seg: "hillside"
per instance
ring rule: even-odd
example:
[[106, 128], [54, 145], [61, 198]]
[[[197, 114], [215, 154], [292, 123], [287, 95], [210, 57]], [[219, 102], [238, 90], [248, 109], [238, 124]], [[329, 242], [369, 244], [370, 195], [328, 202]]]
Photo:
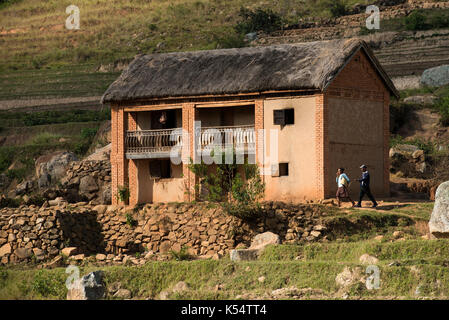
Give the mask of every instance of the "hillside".
[[[10, 0], [0, 6], [0, 109], [22, 107], [16, 100], [33, 99], [28, 105], [39, 107], [49, 105], [39, 99], [77, 97], [99, 97], [135, 54], [212, 49], [345, 37], [362, 35], [367, 15], [360, 10], [360, 5], [372, 3], [365, 0], [320, 1], [299, 0], [258, 1], [226, 0], [123, 1], [89, 0], [79, 1], [80, 17], [80, 30], [67, 30], [64, 25], [68, 15], [64, 12], [70, 1]], [[379, 1], [382, 14], [381, 30], [366, 36], [391, 76], [418, 74], [425, 68], [448, 62], [448, 32], [449, 2], [435, 0], [415, 1]], [[235, 30], [239, 23], [248, 25], [248, 14], [263, 8], [263, 14], [272, 12], [272, 19], [277, 22], [269, 32], [259, 32], [258, 40], [251, 42], [244, 40], [244, 32]], [[429, 22], [424, 31], [405, 31], [403, 18], [416, 9], [425, 8], [425, 15]], [[255, 23], [266, 27], [263, 17], [256, 17]], [[344, 4], [343, 13], [338, 6], [334, 3]], [[403, 64], [411, 58], [412, 64]], [[242, 14], [241, 8], [249, 10]], [[82, 101], [75, 99], [71, 102]]]

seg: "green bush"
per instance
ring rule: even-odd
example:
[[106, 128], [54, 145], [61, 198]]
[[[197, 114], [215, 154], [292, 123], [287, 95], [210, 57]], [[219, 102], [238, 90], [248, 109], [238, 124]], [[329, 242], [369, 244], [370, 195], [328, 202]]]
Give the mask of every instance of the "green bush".
[[449, 126], [449, 96], [445, 96], [447, 97], [440, 98], [436, 104], [435, 105], [436, 110], [439, 112], [440, 116], [440, 124], [444, 126]]
[[130, 194], [129, 188], [126, 186], [119, 186], [118, 188], [118, 192], [117, 196], [120, 201], [123, 202], [127, 202], [129, 200]]
[[398, 135], [396, 135], [390, 138], [390, 147], [393, 147], [400, 144], [407, 144], [417, 146], [419, 149], [423, 150], [425, 154], [430, 154], [434, 152], [435, 148], [434, 144], [430, 141], [425, 141], [420, 138], [415, 138], [411, 140], [405, 140], [402, 136]]
[[431, 27], [436, 29], [441, 28], [445, 28], [449, 27], [449, 15], [445, 15], [444, 13], [440, 13], [430, 18], [429, 25], [430, 23]]
[[22, 200], [19, 198], [11, 198], [4, 197], [0, 198], [0, 208], [4, 208], [7, 207], [12, 208], [16, 208], [20, 206], [22, 204]]
[[409, 30], [413, 31], [424, 30], [427, 28], [425, 16], [421, 10], [414, 10], [411, 14], [404, 18], [404, 21], [406, 29]]
[[333, 17], [335, 18], [346, 15], [348, 14], [348, 10], [345, 3], [341, 0], [331, 0], [323, 2], [328, 9]]
[[171, 249], [170, 254], [174, 260], [178, 261], [191, 260], [192, 258], [192, 256], [188, 253], [188, 249], [186, 246], [182, 246], [181, 250], [179, 252], [172, 250]]
[[65, 286], [65, 278], [64, 274], [59, 274], [51, 273], [45, 270], [39, 270], [35, 275], [32, 284], [32, 290], [43, 297], [56, 297], [61, 299], [65, 298], [67, 290]]
[[2, 172], [6, 170], [12, 163], [14, 157], [14, 153], [12, 151], [11, 153], [11, 148], [2, 147], [1, 149], [0, 147], [0, 172]]
[[[260, 210], [259, 201], [263, 196], [265, 189], [265, 185], [260, 177], [258, 165], [252, 164], [248, 164], [246, 159], [245, 164], [237, 164], [235, 151], [233, 154], [233, 162], [229, 164], [225, 163], [225, 152], [215, 157], [211, 152], [211, 157], [215, 159], [221, 158], [221, 164], [215, 164], [215, 172], [209, 172], [209, 166], [203, 163], [199, 164], [190, 163], [189, 168], [199, 179], [199, 183], [195, 185], [195, 190], [197, 198], [201, 200], [206, 200], [221, 205], [223, 211], [230, 215], [243, 219], [250, 219], [256, 216]], [[201, 190], [203, 186], [206, 190]]]
[[270, 9], [263, 9], [259, 8], [254, 11], [250, 10], [246, 8], [242, 7], [239, 14], [241, 21], [235, 27], [236, 31], [241, 34], [245, 34], [254, 32], [261, 31], [268, 33], [281, 29], [283, 24], [282, 19], [278, 14], [274, 12]]

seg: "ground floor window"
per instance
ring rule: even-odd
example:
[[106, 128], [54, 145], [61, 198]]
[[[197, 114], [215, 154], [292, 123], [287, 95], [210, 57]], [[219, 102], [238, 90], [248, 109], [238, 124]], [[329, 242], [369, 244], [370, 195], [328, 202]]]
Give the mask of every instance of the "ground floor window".
[[150, 165], [149, 171], [150, 173], [150, 177], [156, 179], [162, 179], [171, 178], [172, 174], [171, 169], [171, 163], [169, 159], [159, 159], [155, 160], [151, 160], [149, 165]]

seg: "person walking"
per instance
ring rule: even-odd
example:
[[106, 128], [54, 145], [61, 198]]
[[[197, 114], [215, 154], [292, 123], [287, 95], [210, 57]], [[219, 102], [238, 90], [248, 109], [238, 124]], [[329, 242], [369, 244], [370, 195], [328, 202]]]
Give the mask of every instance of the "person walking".
[[362, 201], [362, 200], [365, 195], [365, 193], [372, 202], [373, 203], [372, 208], [376, 208], [378, 204], [377, 203], [375, 199], [370, 190], [370, 176], [366, 165], [363, 164], [360, 168], [362, 171], [362, 175], [361, 179], [357, 179], [360, 183], [360, 192], [358, 204], [354, 207], [361, 207]]
[[337, 199], [339, 208], [341, 205], [341, 201], [345, 199], [349, 199], [354, 207], [355, 203], [350, 197], [348, 188], [349, 186], [350, 180], [348, 176], [344, 173], [345, 169], [340, 167], [337, 171], [336, 176], [336, 180], [338, 188], [336, 194]]

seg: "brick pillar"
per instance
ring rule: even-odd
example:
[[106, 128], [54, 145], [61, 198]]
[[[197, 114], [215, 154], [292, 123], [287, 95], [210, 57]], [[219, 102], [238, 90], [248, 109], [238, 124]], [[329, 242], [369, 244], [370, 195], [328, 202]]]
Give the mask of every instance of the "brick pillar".
[[315, 185], [316, 191], [316, 199], [323, 199], [329, 194], [328, 185], [328, 179], [329, 161], [328, 157], [329, 151], [328, 123], [327, 102], [327, 96], [324, 94], [320, 94], [316, 96], [315, 125], [315, 143], [317, 164], [316, 171], [316, 181]]
[[127, 185], [127, 165], [125, 157], [125, 136], [127, 120], [127, 116], [122, 107], [115, 105], [111, 105], [111, 153], [110, 157], [111, 163], [111, 186], [112, 204], [122, 204], [118, 198], [118, 187]]
[[[132, 159], [128, 161], [128, 183], [130, 194], [129, 201], [129, 205], [133, 206], [137, 204], [139, 200], [138, 198], [139, 190], [138, 177], [137, 160]], [[137, 112], [132, 112], [128, 114], [128, 131], [137, 131]]]
[[188, 165], [190, 163], [190, 159], [195, 160], [194, 149], [194, 125], [195, 119], [198, 119], [198, 111], [195, 107], [193, 103], [186, 103], [182, 105], [182, 126], [184, 133], [188, 133], [188, 136], [183, 136], [183, 149], [182, 153], [183, 163], [183, 170], [184, 182], [185, 188], [184, 201], [188, 202], [193, 200], [195, 191], [194, 188], [196, 179], [194, 174], [189, 170]]
[[383, 131], [384, 143], [383, 148], [384, 166], [383, 170], [384, 188], [384, 193], [386, 197], [390, 197], [390, 174], [389, 167], [390, 169], [389, 146], [390, 131], [389, 124], [389, 113], [390, 97], [389, 93], [386, 89], [384, 93], [383, 124]]
[[[264, 129], [264, 100], [262, 99], [256, 99], [255, 102], [255, 121], [256, 147], [256, 155], [255, 153], [256, 158], [255, 160], [261, 170], [263, 169], [265, 160], [264, 157], [265, 153], [264, 152], [264, 147], [263, 143], [259, 144], [259, 130]], [[265, 175], [261, 175], [262, 181], [265, 181]]]

